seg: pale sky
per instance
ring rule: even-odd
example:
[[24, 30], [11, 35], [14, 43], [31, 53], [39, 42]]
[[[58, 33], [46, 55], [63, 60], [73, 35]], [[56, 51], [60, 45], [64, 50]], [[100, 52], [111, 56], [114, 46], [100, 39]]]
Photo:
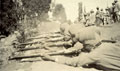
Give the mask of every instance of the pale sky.
[[[103, 8], [103, 9], [107, 7], [108, 6], [106, 5], [111, 6], [111, 3], [115, 0], [55, 0], [56, 4], [60, 3], [61, 5], [62, 3], [65, 8], [67, 16], [67, 19], [69, 19], [73, 21], [78, 17], [78, 3], [81, 2], [83, 3], [83, 8], [85, 5], [86, 9], [87, 12], [91, 10], [92, 8], [95, 12], [96, 11], [96, 7], [98, 7]], [[119, 1], [120, 3], [120, 0], [118, 0]]]

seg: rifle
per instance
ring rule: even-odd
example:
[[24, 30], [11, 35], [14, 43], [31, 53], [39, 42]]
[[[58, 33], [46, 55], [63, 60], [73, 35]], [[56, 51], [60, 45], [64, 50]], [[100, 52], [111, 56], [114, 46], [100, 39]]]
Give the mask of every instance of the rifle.
[[[9, 57], [9, 60], [19, 60], [29, 58], [33, 58], [40, 57], [44, 57], [44, 55], [40, 54], [36, 54], [34, 55], [22, 56]], [[46, 54], [51, 56], [60, 55], [65, 55], [70, 54], [76, 52], [76, 50], [71, 51], [67, 50], [61, 50], [61, 51], [49, 53], [46, 53]]]

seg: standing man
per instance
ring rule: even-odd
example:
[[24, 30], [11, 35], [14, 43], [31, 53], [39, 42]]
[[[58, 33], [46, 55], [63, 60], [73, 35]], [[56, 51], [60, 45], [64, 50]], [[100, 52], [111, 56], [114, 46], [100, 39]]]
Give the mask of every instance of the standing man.
[[103, 24], [104, 26], [104, 13], [102, 8], [100, 12], [100, 17]]
[[95, 25], [95, 15], [93, 10], [91, 10], [90, 13], [89, 19], [86, 24], [88, 25], [86, 26], [90, 26]]
[[116, 17], [115, 8], [115, 3], [112, 3], [111, 12], [112, 10], [111, 15], [112, 13], [112, 18], [115, 24], [116, 21]]
[[96, 16], [95, 14], [96, 20], [95, 22], [97, 26], [99, 26], [101, 22], [100, 16], [100, 12], [99, 7], [95, 8], [97, 9]]
[[110, 22], [110, 14], [108, 10], [108, 8], [105, 9], [105, 14], [104, 23], [106, 24], [110, 24], [111, 20]]
[[118, 0], [114, 0], [115, 5], [115, 9], [114, 9], [116, 21], [120, 20], [119, 19], [120, 6], [120, 3], [119, 5]]

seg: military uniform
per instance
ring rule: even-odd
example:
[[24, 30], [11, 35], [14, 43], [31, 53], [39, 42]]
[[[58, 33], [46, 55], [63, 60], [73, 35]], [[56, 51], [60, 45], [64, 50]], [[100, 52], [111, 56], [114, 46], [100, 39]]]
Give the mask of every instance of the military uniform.
[[91, 26], [95, 24], [95, 14], [94, 13], [90, 13], [90, 15], [87, 22], [86, 23], [87, 26]]
[[102, 44], [97, 48], [91, 52], [89, 53], [81, 53], [78, 57], [70, 58], [65, 58], [63, 57], [62, 59], [58, 59], [56, 58], [55, 60], [56, 62], [65, 64], [73, 66], [83, 66], [89, 64], [95, 64], [101, 69], [105, 71], [120, 71], [120, 48], [119, 47], [114, 45], [115, 44], [109, 43], [104, 43]]
[[115, 15], [117, 22], [119, 19], [119, 15], [120, 9], [120, 5], [117, 1], [115, 4], [115, 10], [114, 8]]
[[95, 22], [98, 27], [102, 22], [100, 15], [101, 17], [100, 12], [98, 9], [95, 16], [96, 17], [96, 21]]
[[[82, 43], [83, 45], [84, 46], [90, 44], [94, 46], [96, 45], [93, 45], [101, 41], [101, 35], [100, 37], [101, 33], [98, 27], [92, 26], [89, 27], [85, 27], [80, 29], [79, 31], [75, 32], [71, 31], [71, 32], [73, 36], [70, 37], [72, 37], [73, 45], [75, 44], [76, 46], [76, 43]], [[85, 50], [90, 51], [93, 49], [91, 47], [90, 49], [88, 48]], [[73, 47], [74, 49], [74, 46]]]
[[110, 18], [110, 14], [107, 8], [106, 10], [104, 20], [105, 24], [110, 24], [111, 23]]

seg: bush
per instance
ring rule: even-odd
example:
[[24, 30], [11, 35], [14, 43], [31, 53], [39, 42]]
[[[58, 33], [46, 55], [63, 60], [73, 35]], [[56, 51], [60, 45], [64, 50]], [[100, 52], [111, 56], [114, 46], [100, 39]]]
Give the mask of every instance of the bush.
[[8, 36], [8, 35], [16, 29], [17, 29], [18, 25], [19, 26], [18, 22], [20, 19], [21, 15], [20, 15], [22, 10], [17, 8], [19, 8], [20, 7], [16, 5], [20, 4], [15, 1], [11, 0], [0, 0], [1, 5], [0, 10], [0, 15], [1, 17], [0, 22], [1, 20], [0, 25], [0, 34]]
[[49, 11], [51, 0], [0, 0], [0, 18], [1, 16], [0, 23], [0, 34], [5, 35], [7, 36], [15, 30], [19, 29], [19, 28], [21, 24], [24, 28], [23, 24], [25, 24], [21, 21], [24, 20], [24, 15], [26, 15], [30, 18], [36, 17], [36, 14], [38, 14], [38, 18], [41, 18], [38, 20], [45, 20], [48, 16], [47, 17], [47, 12]]

